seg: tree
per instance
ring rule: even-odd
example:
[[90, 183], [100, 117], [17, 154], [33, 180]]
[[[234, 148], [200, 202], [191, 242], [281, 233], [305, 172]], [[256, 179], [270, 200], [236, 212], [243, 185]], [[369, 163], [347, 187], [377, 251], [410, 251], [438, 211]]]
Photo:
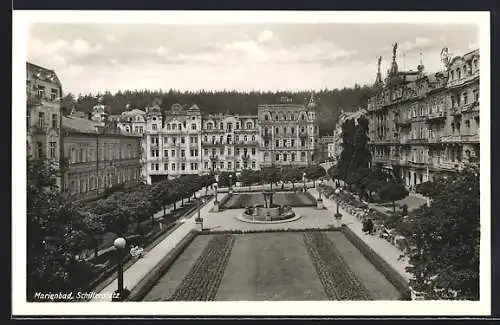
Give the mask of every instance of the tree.
[[430, 207], [423, 207], [417, 211], [417, 215], [406, 222], [403, 232], [412, 243], [411, 248], [408, 253], [409, 261], [412, 266], [406, 269], [415, 277], [409, 282], [414, 289], [423, 293], [427, 299], [456, 299], [479, 300], [479, 257], [480, 221], [479, 168], [469, 167], [443, 180], [436, 181], [435, 190], [431, 195], [432, 203]]
[[371, 161], [371, 155], [370, 151], [368, 147], [368, 141], [369, 139], [367, 135], [369, 128], [369, 122], [367, 118], [363, 116], [360, 116], [357, 121], [358, 122], [355, 128], [354, 144], [354, 148], [352, 156], [351, 168], [354, 169], [364, 168], [368, 168]]
[[66, 291], [78, 289], [82, 289], [88, 281], [92, 271], [90, 265], [84, 261], [77, 260], [75, 256], [90, 245], [88, 236], [82, 229], [82, 218], [76, 206], [59, 192], [56, 182], [57, 173], [53, 167], [46, 161], [28, 159], [27, 164], [27, 244], [28, 248], [27, 257], [27, 301], [33, 301], [35, 292], [43, 292]]
[[337, 166], [338, 170], [339, 178], [344, 180], [348, 173], [348, 172], [352, 170], [352, 164], [353, 156], [355, 149], [355, 136], [356, 130], [354, 121], [351, 119], [347, 119], [342, 125], [342, 151], [340, 157], [339, 162]]
[[379, 195], [382, 200], [392, 201], [394, 214], [395, 212], [396, 214], [396, 206], [395, 201], [398, 200], [405, 198], [409, 193], [407, 189], [401, 184], [394, 181], [391, 181], [387, 183], [379, 190]]
[[270, 185], [272, 191], [272, 187], [273, 183], [277, 182], [278, 178], [278, 172], [277, 168], [273, 167], [267, 167], [269, 168], [264, 168], [261, 170], [261, 174], [263, 182], [266, 182], [270, 184]]
[[325, 176], [326, 175], [326, 171], [325, 170], [322, 166], [318, 165], [313, 165], [315, 166], [310, 166], [305, 169], [306, 175], [308, 178], [313, 180], [313, 186], [315, 186], [315, 181], [320, 178]]
[[258, 182], [259, 178], [259, 173], [256, 171], [255, 171], [248, 169], [243, 169], [240, 175], [240, 180], [243, 184], [244, 185], [249, 186], [249, 190], [251, 190], [251, 185], [254, 183]]

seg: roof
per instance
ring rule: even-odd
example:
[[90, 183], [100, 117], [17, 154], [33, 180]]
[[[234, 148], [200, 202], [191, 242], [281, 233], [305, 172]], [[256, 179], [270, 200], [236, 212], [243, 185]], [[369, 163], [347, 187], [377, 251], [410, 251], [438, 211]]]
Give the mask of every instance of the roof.
[[129, 111], [125, 111], [120, 114], [122, 115], [145, 115], [146, 113], [145, 111], [138, 109], [135, 108]]
[[88, 119], [81, 118], [74, 116], [70, 116], [68, 117], [62, 117], [62, 124], [65, 129], [69, 131], [84, 133], [89, 133], [96, 134], [96, 127], [105, 125], [103, 124], [105, 123], [93, 121]]
[[60, 80], [59, 80], [55, 71], [41, 66], [39, 66], [29, 62], [26, 62], [26, 65], [27, 71], [31, 72], [36, 78], [42, 80], [51, 82], [56, 84], [60, 86], [61, 85]]

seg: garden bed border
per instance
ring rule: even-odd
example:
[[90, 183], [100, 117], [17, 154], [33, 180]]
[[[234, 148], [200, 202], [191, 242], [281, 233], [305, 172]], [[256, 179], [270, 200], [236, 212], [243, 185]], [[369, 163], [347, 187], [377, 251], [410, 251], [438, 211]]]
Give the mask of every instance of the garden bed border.
[[162, 258], [158, 264], [149, 271], [145, 277], [140, 280], [136, 286], [132, 289], [130, 294], [126, 300], [129, 301], [141, 301], [154, 286], [157, 282], [168, 270], [178, 258], [197, 236], [199, 231], [195, 230], [191, 230], [166, 256]]
[[370, 261], [387, 279], [400, 293], [403, 300], [412, 300], [408, 298], [411, 297], [411, 290], [409, 284], [403, 276], [401, 275], [393, 268], [377, 253], [360, 238], [347, 226], [343, 224], [340, 230], [341, 230], [347, 239]]

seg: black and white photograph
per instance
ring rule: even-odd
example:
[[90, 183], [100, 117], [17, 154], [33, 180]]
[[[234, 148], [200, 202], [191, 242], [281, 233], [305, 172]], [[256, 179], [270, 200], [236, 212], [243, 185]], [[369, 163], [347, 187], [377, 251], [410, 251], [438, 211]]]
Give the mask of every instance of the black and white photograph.
[[158, 11], [154, 12], [57, 12], [13, 11], [13, 129], [12, 298], [14, 315], [186, 315], [351, 315], [489, 315], [491, 306], [490, 235], [490, 80], [489, 13], [479, 12], [337, 12], [333, 11], [217, 12]]

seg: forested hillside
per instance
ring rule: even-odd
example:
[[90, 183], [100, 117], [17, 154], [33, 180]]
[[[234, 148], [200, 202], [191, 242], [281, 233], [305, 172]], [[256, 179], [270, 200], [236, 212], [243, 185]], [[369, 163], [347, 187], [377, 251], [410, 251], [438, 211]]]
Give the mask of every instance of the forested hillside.
[[[222, 91], [206, 91], [202, 90], [196, 92], [171, 90], [167, 92], [144, 90], [135, 90], [114, 93], [106, 92], [102, 94], [92, 94], [78, 95], [68, 94], [64, 97], [63, 106], [67, 112], [74, 108], [79, 111], [88, 112], [97, 104], [97, 97], [102, 96], [105, 104], [109, 106], [109, 114], [117, 114], [123, 111], [128, 103], [134, 108], [143, 109], [147, 106], [152, 104], [155, 99], [160, 99], [162, 109], [167, 109], [176, 103], [186, 105], [197, 104], [204, 114], [224, 113], [239, 114], [257, 114], [257, 104], [274, 103], [282, 96], [290, 97], [293, 103], [306, 103], [310, 96], [310, 92], [306, 91], [252, 92]], [[371, 88], [366, 86], [356, 86], [352, 88], [348, 88], [319, 91], [315, 93], [315, 98], [319, 108], [320, 133], [324, 135], [332, 133], [337, 118], [341, 110], [348, 111], [353, 111], [365, 106], [368, 98], [375, 91]]]

